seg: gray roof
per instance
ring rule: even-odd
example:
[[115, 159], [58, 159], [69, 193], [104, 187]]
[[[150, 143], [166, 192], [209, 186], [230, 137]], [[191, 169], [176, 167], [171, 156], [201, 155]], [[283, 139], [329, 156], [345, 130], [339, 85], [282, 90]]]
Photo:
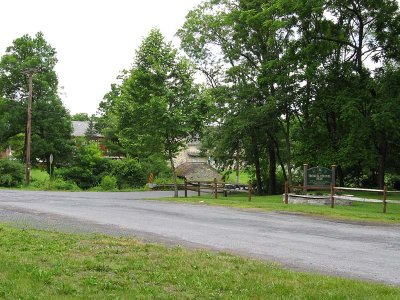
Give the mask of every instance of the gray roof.
[[[72, 137], [84, 137], [87, 130], [88, 130], [89, 126], [89, 121], [72, 121], [73, 129]], [[98, 133], [94, 136], [99, 137], [104, 137], [100, 134]]]

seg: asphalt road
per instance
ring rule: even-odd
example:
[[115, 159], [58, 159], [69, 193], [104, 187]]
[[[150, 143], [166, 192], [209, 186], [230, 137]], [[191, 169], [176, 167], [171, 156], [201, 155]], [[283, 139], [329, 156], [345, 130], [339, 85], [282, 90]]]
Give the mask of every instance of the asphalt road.
[[290, 268], [382, 282], [400, 286], [400, 226], [368, 225], [329, 221], [295, 215], [250, 211], [203, 205], [180, 204], [158, 201], [150, 201], [141, 199], [171, 196], [171, 192], [103, 193], [64, 193], [42, 192], [0, 191], [0, 222], [11, 222], [24, 226], [79, 232], [96, 232], [119, 235], [131, 235], [149, 241], [160, 242], [225, 251], [279, 262]]

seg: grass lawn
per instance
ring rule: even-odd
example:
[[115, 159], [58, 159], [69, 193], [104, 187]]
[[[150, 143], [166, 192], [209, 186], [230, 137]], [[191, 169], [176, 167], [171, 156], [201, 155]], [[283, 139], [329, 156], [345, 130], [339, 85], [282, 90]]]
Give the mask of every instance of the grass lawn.
[[226, 254], [203, 251], [191, 251], [178, 247], [170, 248], [152, 244], [143, 244], [131, 238], [118, 238], [96, 235], [87, 235], [67, 234], [34, 230], [23, 230], [0, 224], [0, 299], [7, 299], [400, 299], [400, 288], [365, 282], [320, 275], [302, 273], [286, 270], [274, 264], [247, 259]]
[[[387, 203], [387, 213], [383, 215], [383, 205], [379, 203], [365, 203], [355, 202], [350, 206], [336, 206], [333, 210], [328, 206], [305, 205], [295, 204], [291, 204], [285, 205], [282, 200], [282, 195], [268, 196], [253, 196], [251, 202], [248, 202], [247, 194], [229, 196], [225, 199], [221, 194], [217, 200], [211, 194], [199, 196], [195, 196], [186, 198], [165, 198], [156, 200], [192, 203], [226, 206], [240, 208], [249, 208], [258, 209], [266, 211], [282, 211], [295, 213], [295, 212], [343, 220], [345, 220], [391, 223], [396, 224], [400, 224], [400, 204]], [[376, 198], [381, 200], [381, 196], [364, 193], [356, 196]], [[387, 199], [398, 200], [400, 195], [396, 194], [391, 196]]]

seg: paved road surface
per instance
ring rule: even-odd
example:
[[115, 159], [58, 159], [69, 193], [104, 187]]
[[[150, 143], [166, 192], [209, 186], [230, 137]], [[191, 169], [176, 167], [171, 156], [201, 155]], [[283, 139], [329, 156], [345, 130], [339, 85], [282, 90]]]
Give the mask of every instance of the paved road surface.
[[400, 286], [400, 226], [386, 226], [351, 224], [322, 220], [300, 216], [275, 213], [267, 213], [201, 205], [180, 204], [140, 199], [171, 196], [170, 192], [106, 193], [65, 193], [41, 192], [0, 191], [0, 221], [21, 222], [31, 226], [78, 231], [133, 235], [146, 240], [214, 249], [236, 253], [276, 261], [295, 269], [316, 271], [324, 273], [383, 282]]

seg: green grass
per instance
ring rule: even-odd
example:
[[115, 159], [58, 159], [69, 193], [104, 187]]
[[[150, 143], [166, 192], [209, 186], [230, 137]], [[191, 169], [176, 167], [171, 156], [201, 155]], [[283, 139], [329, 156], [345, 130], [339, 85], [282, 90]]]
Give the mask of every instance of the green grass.
[[[214, 199], [214, 197], [208, 194], [200, 197], [196, 196], [185, 198], [164, 198], [156, 200], [201, 204], [225, 206], [249, 209], [257, 209], [267, 211], [281, 211], [295, 213], [302, 213], [320, 217], [344, 220], [375, 222], [398, 224], [400, 223], [400, 204], [387, 204], [387, 213], [383, 214], [383, 208], [382, 204], [376, 203], [365, 203], [355, 202], [350, 206], [337, 206], [333, 209], [327, 206], [292, 204], [285, 205], [282, 200], [282, 195], [268, 196], [253, 196], [250, 203], [246, 194], [230, 196], [225, 198], [220, 195], [218, 199]], [[393, 195], [388, 199], [398, 199], [400, 195]]]
[[[252, 177], [248, 172], [244, 171], [240, 171], [239, 174], [239, 183], [242, 184], [248, 184]], [[236, 171], [235, 171], [231, 173], [227, 179], [227, 182], [231, 183], [235, 183], [237, 182], [236, 175]]]
[[160, 245], [144, 244], [129, 238], [116, 238], [104, 236], [67, 234], [34, 230], [23, 230], [0, 224], [0, 299], [7, 299], [400, 299], [400, 288], [378, 284], [321, 275], [301, 273], [284, 269], [275, 264], [257, 261], [226, 254], [203, 251], [189, 251], [180, 247], [168, 248]]

